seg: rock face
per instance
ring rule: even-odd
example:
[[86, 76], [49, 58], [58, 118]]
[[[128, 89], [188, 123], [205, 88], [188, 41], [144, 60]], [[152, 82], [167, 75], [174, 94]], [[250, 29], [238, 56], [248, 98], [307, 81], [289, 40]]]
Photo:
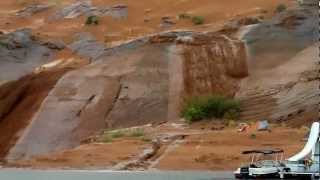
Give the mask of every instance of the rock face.
[[80, 33], [75, 35], [75, 41], [68, 46], [73, 52], [81, 56], [94, 60], [101, 56], [104, 52], [105, 54], [105, 49], [106, 49], [103, 43], [100, 43], [96, 41], [95, 37], [88, 33]]
[[[179, 108], [185, 95], [196, 95], [200, 93], [220, 93], [224, 95], [233, 95], [237, 85], [236, 79], [247, 74], [244, 46], [240, 41], [230, 39], [218, 34], [211, 34], [183, 33], [175, 32], [145, 37], [110, 49], [106, 49], [104, 54], [97, 58], [90, 65], [69, 73], [60, 80], [43, 103], [38, 112], [15, 146], [11, 150], [7, 158], [12, 159], [28, 158], [32, 156], [74, 147], [93, 133], [108, 128], [128, 127], [150, 123], [158, 123], [179, 118]], [[235, 88], [228, 92], [222, 91], [231, 87]], [[200, 81], [191, 86], [189, 82]], [[206, 78], [202, 75], [209, 75], [211, 78]], [[195, 65], [197, 61], [199, 65]]]
[[41, 154], [65, 148], [68, 148], [76, 146], [80, 144], [79, 140], [86, 138], [92, 133], [104, 126], [104, 121], [102, 121], [112, 106], [114, 99], [117, 95], [119, 87], [119, 84], [117, 80], [111, 78], [100, 76], [89, 77], [84, 74], [73, 73], [71, 72], [61, 79], [42, 104], [38, 113], [33, 118], [31, 123], [15, 146], [10, 152], [9, 157], [14, 157], [19, 159], [25, 156], [29, 157], [33, 155]]
[[114, 18], [119, 19], [127, 18], [128, 14], [128, 7], [125, 5], [117, 5], [110, 7], [94, 7], [91, 2], [90, 0], [80, 0], [70, 5], [65, 7], [54, 14], [52, 18], [54, 20], [63, 19], [61, 18], [72, 19], [83, 15], [86, 16], [94, 16], [92, 15], [99, 16], [110, 16]]
[[243, 39], [246, 43], [248, 48], [249, 72], [254, 73], [253, 71], [260, 71], [265, 68], [273, 68], [284, 63], [283, 59], [287, 61], [305, 48], [317, 42], [318, 33], [317, 22], [317, 8], [303, 8], [287, 11], [279, 14], [272, 19], [259, 24], [251, 28], [249, 32], [244, 35]]
[[242, 116], [242, 120], [259, 120], [266, 119], [281, 122], [290, 120], [291, 124], [300, 125], [306, 124], [315, 120], [318, 118], [317, 111], [319, 99], [318, 87], [318, 74], [316, 73], [319, 68], [317, 64], [317, 48], [315, 44], [317, 41], [317, 9], [308, 7], [307, 9], [303, 8], [282, 13], [270, 21], [265, 22], [252, 28], [243, 38], [247, 42], [248, 54], [249, 77], [243, 81], [240, 89], [237, 93], [237, 97], [242, 100], [242, 105], [243, 109]]
[[23, 30], [18, 30], [12, 33], [0, 35], [0, 83], [8, 81], [15, 80], [31, 72], [35, 68], [50, 61], [53, 57], [53, 53], [50, 49], [43, 45], [32, 37], [31, 30], [25, 29], [21, 29]]
[[17, 139], [19, 138], [20, 134], [29, 123], [32, 118], [40, 107], [41, 104], [55, 84], [67, 70], [61, 69], [56, 71], [42, 72], [38, 74], [34, 74], [28, 75], [17, 80], [6, 83], [0, 87], [0, 154], [1, 161], [6, 155], [12, 146], [15, 145]]
[[248, 74], [248, 70], [246, 62], [246, 52], [244, 44], [237, 40], [233, 40], [225, 36], [213, 36], [210, 38], [201, 36], [199, 37], [194, 37], [194, 42], [183, 44], [184, 66], [184, 77], [185, 96], [194, 96], [208, 94], [218, 94], [227, 95], [233, 97], [237, 89], [237, 78], [245, 78]]

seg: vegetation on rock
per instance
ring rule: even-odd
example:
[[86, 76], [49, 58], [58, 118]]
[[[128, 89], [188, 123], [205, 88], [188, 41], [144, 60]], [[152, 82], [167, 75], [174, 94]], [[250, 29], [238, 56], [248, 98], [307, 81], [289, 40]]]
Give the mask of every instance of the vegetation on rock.
[[181, 19], [189, 19], [192, 17], [187, 13], [182, 13], [178, 15], [178, 18]]
[[283, 4], [279, 4], [276, 8], [276, 12], [279, 13], [280, 13], [286, 10], [287, 8], [287, 6]]
[[98, 16], [93, 16], [95, 15], [87, 17], [87, 19], [85, 23], [87, 25], [98, 25], [99, 24], [99, 20]]
[[193, 122], [205, 119], [214, 118], [224, 118], [237, 119], [239, 115], [240, 109], [240, 104], [238, 101], [228, 98], [220, 96], [205, 96], [203, 97], [195, 97], [190, 99], [186, 104], [182, 111], [182, 117], [186, 119], [187, 122]]
[[125, 137], [141, 138], [142, 141], [149, 141], [149, 138], [147, 137], [145, 137], [145, 130], [142, 128], [134, 128], [130, 129], [126, 129], [111, 131], [106, 131], [102, 136], [102, 137], [101, 141], [106, 143], [110, 143], [115, 139], [117, 139]]
[[194, 16], [193, 18], [192, 16], [192, 21], [194, 25], [202, 25], [204, 22], [204, 17], [200, 16]]

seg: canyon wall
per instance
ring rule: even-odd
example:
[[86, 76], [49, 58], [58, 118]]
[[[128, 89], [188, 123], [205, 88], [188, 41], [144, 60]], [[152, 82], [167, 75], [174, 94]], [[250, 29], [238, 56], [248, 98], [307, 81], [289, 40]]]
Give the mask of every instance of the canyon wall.
[[239, 78], [247, 75], [246, 59], [244, 46], [242, 42], [217, 34], [188, 33], [188, 34], [176, 32], [150, 36], [142, 45], [140, 40], [131, 42], [131, 46], [121, 45], [113, 48], [111, 52], [107, 49], [105, 54], [94, 60], [92, 64], [70, 72], [61, 78], [42, 103], [37, 113], [33, 116], [30, 124], [24, 131], [16, 144], [11, 150], [7, 158], [10, 160], [28, 158], [33, 156], [75, 147], [91, 135], [107, 129], [127, 127], [151, 123], [156, 124], [179, 119], [180, 109], [181, 104], [186, 97], [207, 94], [219, 94], [229, 96], [233, 96], [237, 89]]

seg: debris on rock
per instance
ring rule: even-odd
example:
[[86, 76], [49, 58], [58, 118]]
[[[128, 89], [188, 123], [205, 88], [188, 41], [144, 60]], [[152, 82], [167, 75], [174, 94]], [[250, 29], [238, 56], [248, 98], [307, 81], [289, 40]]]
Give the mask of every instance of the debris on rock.
[[270, 130], [269, 127], [269, 122], [266, 120], [262, 120], [264, 121], [259, 121], [258, 123], [257, 130], [260, 131], [269, 131]]
[[245, 132], [250, 128], [249, 124], [245, 123], [240, 123], [237, 129], [238, 132]]
[[151, 158], [155, 156], [159, 150], [161, 146], [161, 141], [158, 139], [152, 141], [152, 146], [144, 150], [143, 153], [139, 155], [137, 159], [124, 162], [120, 163], [113, 167], [113, 170], [128, 170], [135, 169], [135, 170], [139, 169], [139, 168], [143, 170], [145, 166], [146, 168], [148, 165], [147, 161]]
[[171, 17], [167, 16], [161, 18], [161, 22], [160, 27], [163, 28], [168, 28], [175, 24], [176, 24], [172, 19]]

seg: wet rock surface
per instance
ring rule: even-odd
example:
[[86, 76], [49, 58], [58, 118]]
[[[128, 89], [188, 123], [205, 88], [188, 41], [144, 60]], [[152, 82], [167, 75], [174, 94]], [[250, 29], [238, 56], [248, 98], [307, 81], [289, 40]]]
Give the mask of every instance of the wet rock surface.
[[[203, 94], [220, 94], [227, 95], [232, 97], [237, 90], [236, 78], [245, 78], [248, 74], [248, 70], [246, 62], [246, 53], [244, 45], [240, 41], [231, 39], [226, 36], [212, 36], [195, 36], [193, 42], [187, 42], [184, 48], [183, 54], [185, 67], [183, 68], [185, 78], [184, 84], [186, 96], [197, 96]], [[212, 72], [216, 72], [214, 76], [211, 75]], [[221, 64], [221, 66], [217, 66], [217, 64]]]

